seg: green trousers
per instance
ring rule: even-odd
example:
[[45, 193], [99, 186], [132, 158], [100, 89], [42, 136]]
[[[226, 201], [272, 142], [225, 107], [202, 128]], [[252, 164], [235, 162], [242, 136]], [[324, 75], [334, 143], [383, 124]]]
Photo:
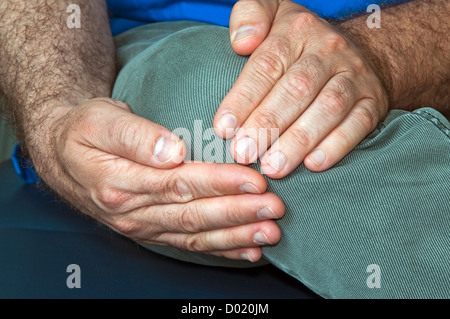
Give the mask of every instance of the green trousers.
[[[347, 156], [334, 167], [322, 173], [313, 173], [302, 165], [286, 178], [279, 180], [268, 179], [268, 189], [281, 197], [286, 206], [286, 214], [278, 223], [282, 231], [282, 238], [278, 245], [263, 248], [264, 259], [300, 281], [321, 296], [328, 298], [450, 298], [450, 137], [449, 123], [440, 113], [430, 108], [423, 108], [412, 112], [392, 110], [383, 122]], [[231, 51], [227, 28], [189, 22], [155, 23], [131, 30], [116, 37], [118, 59], [121, 69], [114, 88], [113, 98], [127, 102], [135, 113], [177, 132], [186, 140], [192, 159], [199, 160], [206, 155], [226, 159], [226, 153], [219, 150], [227, 144], [210, 133], [213, 117], [221, 101], [233, 84], [247, 60]], [[223, 258], [181, 251], [173, 248], [145, 246], [162, 254], [187, 261], [218, 266], [245, 267], [249, 262], [227, 260]], [[259, 163], [251, 166], [259, 171]]]

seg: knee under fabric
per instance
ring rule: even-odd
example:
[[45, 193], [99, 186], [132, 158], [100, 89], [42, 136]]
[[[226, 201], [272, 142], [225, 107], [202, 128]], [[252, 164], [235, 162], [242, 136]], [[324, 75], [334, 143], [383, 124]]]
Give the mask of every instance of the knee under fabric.
[[[384, 122], [354, 150], [333, 168], [321, 173], [313, 173], [302, 165], [286, 178], [279, 180], [268, 179], [268, 189], [281, 197], [286, 206], [286, 214], [278, 223], [282, 231], [282, 238], [278, 245], [263, 248], [264, 259], [297, 279], [321, 296], [328, 298], [450, 298], [450, 199], [450, 133], [448, 120], [432, 108], [424, 108], [413, 112], [391, 111]], [[225, 142], [208, 134], [201, 134], [211, 128], [213, 117], [221, 101], [233, 84], [247, 60], [231, 51], [227, 28], [190, 22], [156, 23], [134, 29], [116, 37], [118, 59], [121, 69], [114, 88], [113, 98], [127, 102], [135, 113], [173, 130], [191, 134], [188, 140], [183, 136], [190, 149], [193, 159], [212, 144]], [[250, 265], [246, 262], [181, 251], [174, 248], [143, 245], [153, 251], [186, 261], [219, 266], [244, 267]], [[200, 145], [192, 146], [200, 124]], [[257, 162], [252, 167], [259, 170]]]

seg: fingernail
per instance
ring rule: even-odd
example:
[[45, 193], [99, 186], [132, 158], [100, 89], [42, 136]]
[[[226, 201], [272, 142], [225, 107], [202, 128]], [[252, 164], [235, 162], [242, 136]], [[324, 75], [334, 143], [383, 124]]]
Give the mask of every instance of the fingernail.
[[241, 191], [246, 193], [261, 194], [261, 193], [257, 187], [250, 183], [246, 183], [242, 185], [241, 184], [240, 189]]
[[161, 137], [157, 140], [157, 141], [154, 148], [154, 155], [159, 162], [163, 164], [169, 162], [177, 153], [177, 149], [179, 141], [179, 139], [174, 137], [170, 135], [165, 135]]
[[309, 157], [317, 166], [321, 166], [324, 162], [326, 158], [326, 156], [324, 152], [322, 150], [318, 149], [314, 151], [309, 155]]
[[284, 154], [280, 152], [274, 152], [269, 155], [266, 161], [267, 161], [267, 164], [277, 172], [278, 172], [282, 171], [285, 167], [286, 163], [286, 158]]
[[259, 218], [264, 220], [269, 219], [276, 219], [277, 217], [274, 212], [270, 207], [265, 207], [257, 211], [257, 215]]
[[234, 134], [236, 130], [237, 126], [237, 119], [233, 114], [227, 113], [223, 115], [222, 115], [219, 120], [217, 124], [218, 128], [222, 131], [223, 134], [225, 134], [225, 138], [230, 138], [235, 135]]
[[256, 160], [257, 148], [256, 142], [252, 139], [248, 137], [244, 137], [237, 142], [235, 146], [235, 150], [238, 155], [244, 160], [246, 161], [253, 162]]
[[252, 262], [254, 262], [251, 258], [247, 253], [243, 253], [240, 255], [242, 259]]
[[257, 32], [257, 31], [254, 27], [250, 26], [244, 26], [240, 28], [236, 31], [236, 32], [232, 38], [232, 43], [235, 43], [247, 38], [254, 36]]
[[268, 239], [266, 235], [262, 232], [258, 232], [254, 235], [253, 240], [256, 244], [261, 245], [272, 244]]

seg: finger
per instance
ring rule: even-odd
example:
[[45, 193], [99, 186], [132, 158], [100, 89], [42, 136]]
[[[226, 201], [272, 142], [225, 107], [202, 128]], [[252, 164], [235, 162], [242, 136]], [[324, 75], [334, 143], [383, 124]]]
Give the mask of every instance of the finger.
[[354, 84], [345, 74], [338, 74], [329, 81], [324, 87], [314, 101], [308, 108], [281, 136], [261, 160], [261, 166], [264, 173], [273, 178], [281, 178], [291, 173], [294, 169], [298, 167], [308, 153], [317, 145], [343, 120], [355, 103], [359, 93]]
[[156, 231], [163, 232], [172, 232], [197, 233], [211, 230], [252, 223], [264, 220], [275, 219], [279, 219], [284, 215], [285, 207], [283, 203], [279, 197], [272, 193], [266, 193], [261, 195], [243, 194], [245, 195], [224, 196], [197, 200], [184, 204], [173, 204], [152, 206], [148, 208], [143, 213], [141, 209], [129, 215], [130, 218], [143, 225], [148, 224], [154, 224], [159, 226]]
[[241, 248], [257, 247], [276, 244], [281, 239], [281, 232], [277, 224], [273, 221], [265, 221], [257, 223], [244, 225], [198, 233], [189, 234], [181, 233], [164, 233], [156, 237], [156, 240], [181, 249], [198, 252], [204, 252], [222, 250], [229, 250]]
[[[88, 190], [93, 201], [104, 211], [115, 213], [124, 213], [138, 208], [164, 204], [185, 203], [196, 199], [239, 194], [261, 194], [266, 191], [267, 183], [264, 177], [254, 169], [235, 164], [197, 163], [186, 163], [176, 168], [169, 170], [160, 170], [137, 164], [122, 158], [110, 160], [99, 164], [98, 160], [103, 161], [104, 156], [110, 155], [103, 155], [88, 157], [87, 166], [81, 170], [75, 170], [77, 180], [87, 186]], [[93, 169], [95, 169], [95, 177], [91, 183]], [[102, 171], [99, 167], [106, 167]], [[98, 149], [93, 151], [101, 153]], [[89, 174], [83, 174], [86, 170]]]
[[296, 63], [290, 67], [262, 102], [253, 112], [238, 131], [231, 144], [230, 149], [235, 160], [239, 163], [244, 164], [248, 164], [257, 160], [272, 144], [304, 111], [309, 106], [326, 83], [328, 82], [335, 72], [334, 65], [329, 59], [325, 60], [320, 59], [316, 54], [304, 53]]
[[[311, 35], [307, 33], [315, 26], [321, 25], [324, 23], [313, 13], [301, 11], [304, 9], [289, 10], [285, 15], [281, 14], [276, 18], [278, 22], [274, 24], [267, 39], [253, 52], [235, 83], [223, 100], [216, 113], [213, 124], [216, 134], [223, 138], [231, 138], [253, 111], [262, 101], [282, 76], [289, 68], [300, 56], [307, 40]], [[295, 32], [291, 32], [293, 24]]]
[[186, 147], [183, 141], [177, 136], [164, 127], [132, 113], [123, 106], [118, 105], [116, 101], [105, 101], [105, 99], [97, 99], [88, 101], [89, 110], [91, 118], [91, 122], [86, 130], [89, 130], [83, 138], [88, 139], [92, 147], [98, 148], [111, 154], [128, 159], [135, 162], [157, 168], [170, 168], [179, 165], [184, 159], [186, 152]]
[[[285, 209], [284, 205], [276, 195], [269, 193], [259, 195], [242, 195], [228, 196], [198, 200], [185, 204], [174, 204], [153, 206], [134, 210], [126, 214], [113, 214], [103, 217], [102, 221], [118, 232], [128, 237], [138, 240], [147, 240], [152, 239], [156, 242], [162, 243], [157, 240], [160, 236], [155, 234], [175, 233], [182, 234], [194, 234], [226, 229], [230, 230], [244, 225], [257, 224], [269, 220], [277, 219], [283, 216]], [[277, 224], [266, 224], [266, 234], [270, 239], [277, 235]], [[240, 231], [247, 231], [243, 228], [238, 232], [240, 237], [247, 236]], [[214, 249], [230, 249], [215, 247]]]
[[305, 166], [310, 170], [316, 172], [323, 171], [335, 165], [349, 153], [368, 135], [374, 130], [379, 122], [381, 116], [379, 110], [381, 106], [373, 99], [366, 98], [358, 101], [354, 108], [337, 128], [332, 131], [304, 160]]
[[236, 3], [233, 8], [231, 13], [229, 26], [230, 30], [230, 39], [233, 49], [237, 54], [244, 55], [250, 55], [262, 42], [266, 38], [268, 34], [278, 6], [278, 1], [273, 1], [240, 0]]
[[252, 262], [256, 262], [261, 259], [262, 255], [262, 251], [261, 247], [252, 247], [250, 248], [241, 248], [230, 250], [221, 250], [211, 251], [205, 252], [205, 254], [209, 254], [217, 256], [224, 257], [229, 259], [240, 260], [246, 260]]
[[124, 185], [126, 190], [129, 187], [138, 193], [147, 194], [159, 194], [157, 202], [147, 204], [185, 203], [196, 199], [219, 196], [249, 193], [256, 194], [261, 194], [265, 192], [267, 188], [267, 182], [261, 174], [253, 169], [235, 164], [201, 163], [184, 163], [181, 166], [171, 170], [163, 171], [160, 170], [152, 173], [137, 175], [137, 185]]

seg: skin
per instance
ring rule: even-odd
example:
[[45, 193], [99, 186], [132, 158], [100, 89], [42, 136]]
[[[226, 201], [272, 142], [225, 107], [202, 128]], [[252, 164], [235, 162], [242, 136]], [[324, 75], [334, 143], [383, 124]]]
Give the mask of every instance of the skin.
[[[331, 24], [302, 6], [289, 1], [240, 0], [233, 9], [230, 21], [230, 37], [235, 53], [251, 56], [240, 76], [219, 107], [214, 120], [214, 127], [219, 136], [233, 139], [231, 146], [234, 158], [238, 163], [249, 164], [261, 157], [263, 172], [272, 178], [282, 178], [290, 173], [302, 163], [312, 171], [319, 172], [330, 168], [343, 158], [383, 120], [390, 109], [395, 108], [410, 110], [427, 106], [433, 107], [448, 117], [450, 101], [450, 57], [449, 22], [450, 2], [443, 0], [414, 1], [381, 11], [381, 28], [370, 29], [366, 24], [367, 16]], [[258, 134], [278, 127], [278, 134]], [[237, 37], [240, 28], [244, 33]]]
[[[277, 243], [282, 235], [274, 220], [284, 216], [284, 203], [274, 194], [265, 192], [267, 185], [263, 176], [255, 170], [236, 164], [225, 165], [202, 163], [181, 163], [186, 149], [184, 143], [164, 127], [132, 114], [126, 104], [109, 98], [115, 78], [115, 50], [109, 24], [105, 1], [78, 1], [82, 15], [82, 26], [78, 29], [67, 29], [67, 6], [74, 1], [27, 1], [7, 0], [0, 3], [0, 87], [21, 143], [30, 156], [37, 172], [50, 189], [72, 206], [126, 236], [150, 244], [165, 245], [237, 259], [257, 260], [261, 258], [261, 245]], [[171, 151], [155, 154], [158, 142], [164, 135]]]
[[[17, 135], [40, 176], [53, 191], [72, 206], [134, 240], [251, 261], [261, 259], [261, 245], [277, 243], [282, 235], [274, 220], [283, 216], [285, 207], [275, 194], [266, 192], [266, 181], [261, 174], [244, 166], [227, 164], [181, 163], [186, 146], [165, 128], [132, 114], [125, 103], [109, 99], [116, 72], [114, 65], [114, 48], [104, 1], [79, 1], [83, 19], [81, 29], [68, 29], [66, 7], [74, 1], [50, 0], [33, 1], [5, 0], [0, 3], [0, 89], [7, 103], [6, 110], [16, 129]], [[268, 154], [278, 149], [285, 154], [287, 165], [282, 171], [271, 171], [265, 157], [263, 162], [267, 175], [274, 178], [284, 177], [303, 161], [309, 169], [319, 171], [330, 167], [352, 149], [384, 116], [391, 105], [408, 109], [427, 102], [448, 115], [448, 55], [448, 8], [444, 1], [419, 1], [383, 11], [383, 29], [367, 30], [364, 18], [357, 18], [332, 26], [304, 8], [287, 1], [240, 1], [233, 11], [230, 23], [231, 38], [241, 26], [253, 25], [256, 30], [254, 36], [231, 43], [237, 54], [252, 55], [242, 74], [219, 108], [214, 123], [219, 136], [230, 137], [216, 125], [221, 114], [235, 113], [239, 127], [280, 128], [282, 135], [271, 147]], [[316, 167], [308, 154], [321, 148], [326, 156], [323, 165]], [[157, 154], [154, 149], [165, 135], [171, 151]], [[393, 36], [383, 30], [402, 30], [401, 36]], [[280, 118], [280, 104], [290, 110]], [[246, 165], [249, 159], [236, 159]], [[424, 72], [417, 71], [417, 65], [423, 66]], [[293, 130], [292, 123], [303, 124]], [[305, 51], [311, 54], [305, 63]], [[309, 100], [303, 95], [310, 92]], [[235, 110], [242, 107], [242, 113]]]

